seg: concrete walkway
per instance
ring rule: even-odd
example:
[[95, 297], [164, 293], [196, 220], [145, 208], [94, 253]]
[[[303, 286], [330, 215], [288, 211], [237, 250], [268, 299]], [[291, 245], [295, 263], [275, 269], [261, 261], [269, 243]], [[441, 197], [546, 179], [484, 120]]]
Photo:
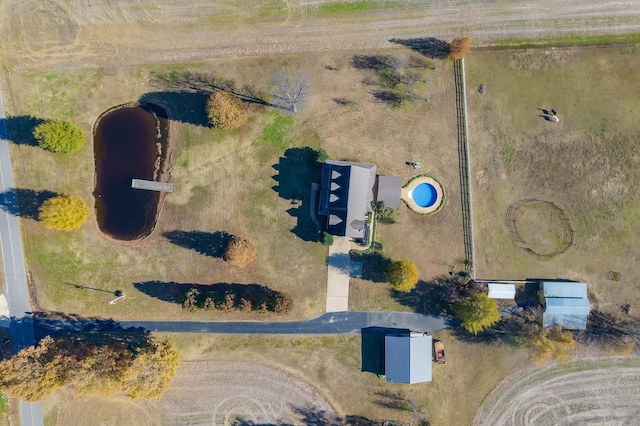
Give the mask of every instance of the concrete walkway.
[[348, 311], [349, 286], [351, 267], [350, 251], [351, 247], [351, 242], [349, 238], [334, 236], [334, 241], [329, 250], [327, 286], [326, 312], [339, 312]]
[[[0, 243], [2, 251], [5, 279], [5, 294], [10, 317], [9, 326], [16, 350], [35, 344], [33, 322], [27, 313], [31, 311], [19, 222], [18, 217], [5, 209], [0, 209]], [[5, 206], [16, 205], [16, 196], [10, 160], [9, 144], [1, 95], [0, 93], [0, 192], [3, 198], [2, 202]], [[28, 403], [20, 401], [20, 406], [23, 425], [44, 425], [41, 403]]]

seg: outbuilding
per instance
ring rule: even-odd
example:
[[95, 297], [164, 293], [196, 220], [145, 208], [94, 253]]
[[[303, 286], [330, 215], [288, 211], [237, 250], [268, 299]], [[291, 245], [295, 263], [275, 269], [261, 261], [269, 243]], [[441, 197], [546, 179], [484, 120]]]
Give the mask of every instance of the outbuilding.
[[410, 333], [403, 335], [385, 335], [385, 374], [387, 382], [405, 383], [409, 384], [425, 382], [430, 382], [432, 379], [432, 356], [433, 344], [431, 336], [421, 333]]

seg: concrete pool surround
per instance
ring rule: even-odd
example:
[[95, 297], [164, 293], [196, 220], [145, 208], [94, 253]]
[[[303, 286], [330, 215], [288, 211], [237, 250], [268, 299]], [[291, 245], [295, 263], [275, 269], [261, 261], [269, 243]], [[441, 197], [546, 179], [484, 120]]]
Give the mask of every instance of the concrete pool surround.
[[[412, 178], [402, 189], [402, 199], [409, 209], [418, 214], [425, 215], [433, 214], [440, 210], [444, 204], [445, 196], [440, 182], [434, 178], [428, 175], [419, 175]], [[435, 200], [431, 195], [432, 190], [435, 194]]]

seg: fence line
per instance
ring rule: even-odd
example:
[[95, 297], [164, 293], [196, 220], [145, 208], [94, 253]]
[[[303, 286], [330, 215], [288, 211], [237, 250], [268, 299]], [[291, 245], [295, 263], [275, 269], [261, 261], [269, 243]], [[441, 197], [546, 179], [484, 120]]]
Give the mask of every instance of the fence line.
[[454, 61], [454, 71], [455, 81], [458, 145], [459, 167], [462, 211], [464, 244], [465, 252], [465, 271], [474, 279], [476, 278], [475, 271], [475, 250], [474, 227], [473, 219], [470, 156], [467, 115], [466, 90], [464, 59]]

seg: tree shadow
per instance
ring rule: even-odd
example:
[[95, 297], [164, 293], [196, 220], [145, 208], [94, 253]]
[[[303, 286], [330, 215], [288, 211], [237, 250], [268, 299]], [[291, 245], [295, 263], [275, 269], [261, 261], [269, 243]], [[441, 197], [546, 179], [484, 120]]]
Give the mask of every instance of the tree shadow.
[[22, 189], [14, 188], [0, 194], [0, 209], [1, 209], [15, 216], [36, 220], [39, 220], [39, 208], [45, 201], [58, 195], [57, 193], [47, 190], [40, 191], [28, 189]]
[[267, 95], [252, 85], [239, 86], [232, 80], [217, 77], [200, 73], [173, 71], [175, 72], [156, 74], [152, 77], [150, 85], [162, 90], [145, 94], [140, 99], [141, 103], [154, 103], [162, 106], [169, 111], [170, 119], [205, 127], [211, 127], [206, 112], [206, 104], [210, 95], [217, 91], [224, 91], [237, 97], [247, 104], [253, 104], [261, 106], [275, 107], [277, 106], [265, 100]]
[[344, 420], [344, 424], [347, 426], [381, 426], [382, 422], [369, 419], [363, 416], [355, 415], [347, 415]]
[[354, 253], [350, 256], [353, 262], [358, 262], [362, 263], [362, 279], [374, 282], [381, 283], [387, 282], [387, 278], [388, 270], [391, 264], [391, 260], [379, 252], [374, 251], [368, 254]]
[[222, 231], [218, 231], [213, 233], [200, 231], [188, 231], [174, 230], [164, 232], [163, 235], [170, 243], [189, 249], [194, 250], [200, 254], [207, 256], [218, 258], [222, 258], [225, 250], [231, 239], [232, 235]]
[[417, 313], [436, 316], [452, 316], [453, 314], [451, 303], [455, 287], [459, 284], [445, 275], [434, 279], [428, 282], [419, 280], [415, 288], [411, 291], [407, 293], [391, 290], [391, 296], [402, 305], [410, 307]]
[[303, 407], [290, 407], [292, 411], [300, 417], [301, 424], [309, 426], [320, 426], [340, 424], [343, 421], [332, 412], [325, 411], [311, 405], [307, 405]]
[[209, 95], [208, 93], [200, 92], [174, 91], [159, 91], [146, 93], [139, 98], [139, 102], [143, 104], [154, 104], [160, 106], [167, 112], [169, 119], [203, 127], [212, 127], [208, 119], [206, 112], [206, 106]]
[[371, 93], [376, 101], [391, 106], [397, 106], [401, 105], [404, 101], [402, 94], [395, 92], [391, 90], [375, 90]]
[[361, 329], [361, 357], [362, 361], [361, 372], [369, 372], [380, 375], [385, 375], [385, 335], [407, 334], [411, 331], [408, 329], [403, 329], [380, 327], [368, 327]]
[[305, 241], [318, 241], [318, 229], [311, 216], [311, 206], [316, 200], [312, 200], [311, 187], [312, 183], [320, 181], [321, 165], [317, 160], [318, 152], [309, 147], [288, 148], [277, 164], [272, 166], [278, 173], [271, 177], [278, 183], [271, 188], [278, 193], [281, 198], [292, 201], [297, 200], [296, 206], [286, 210], [290, 215], [297, 218], [297, 225], [291, 230], [294, 234]]
[[17, 116], [0, 119], [0, 127], [4, 121], [8, 133], [7, 137], [9, 140], [17, 145], [38, 146], [37, 142], [33, 135], [34, 128], [45, 121], [42, 119], [27, 115], [23, 116]]
[[354, 68], [362, 70], [373, 70], [377, 71], [388, 67], [389, 56], [385, 55], [354, 55], [351, 61], [351, 64]]
[[194, 289], [198, 290], [201, 295], [210, 295], [224, 299], [225, 294], [235, 294], [238, 302], [242, 298], [249, 300], [258, 300], [260, 295], [268, 297], [276, 293], [275, 291], [265, 286], [257, 284], [247, 284], [227, 283], [205, 284], [184, 283], [152, 281], [134, 283], [134, 287], [139, 291], [144, 293], [150, 296], [166, 302], [182, 304], [186, 293], [190, 290]]
[[329, 255], [327, 260], [327, 264], [332, 268], [336, 269], [342, 273], [351, 274], [352, 262], [351, 264], [352, 259], [350, 253], [334, 253]]
[[427, 38], [397, 39], [396, 38], [388, 40], [392, 43], [399, 44], [409, 48], [427, 57], [434, 59], [444, 59], [449, 56], [450, 50], [449, 42], [431, 37]]
[[394, 392], [390, 390], [380, 390], [375, 392], [377, 399], [373, 401], [377, 405], [389, 409], [397, 411], [412, 411], [412, 405], [410, 400], [406, 398], [402, 392], [398, 391]]
[[118, 343], [125, 345], [128, 349], [135, 350], [148, 346], [151, 335], [149, 331], [141, 327], [126, 327], [114, 320], [92, 317], [84, 317], [77, 315], [51, 311], [34, 312], [34, 333], [37, 342], [46, 336], [56, 337], [73, 334], [76, 341], [88, 341], [97, 346]]

